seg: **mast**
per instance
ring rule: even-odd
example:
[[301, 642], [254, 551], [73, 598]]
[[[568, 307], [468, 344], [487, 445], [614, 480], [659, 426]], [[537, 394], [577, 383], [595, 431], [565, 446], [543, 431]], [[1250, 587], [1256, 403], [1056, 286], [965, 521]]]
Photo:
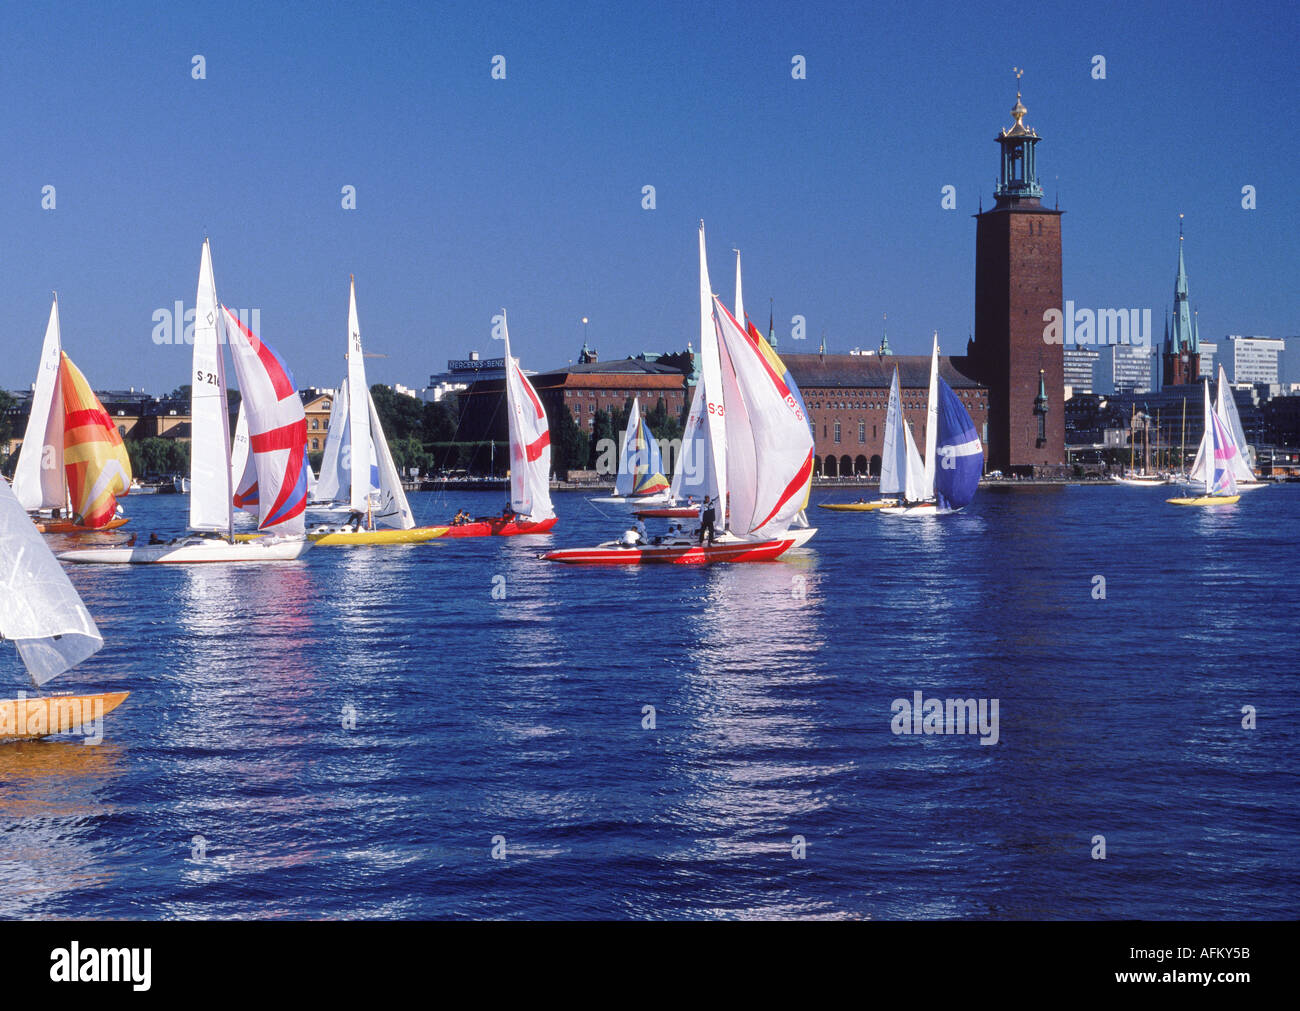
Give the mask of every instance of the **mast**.
[[1130, 467], [1129, 471], [1130, 475], [1133, 473], [1135, 465], [1135, 439], [1134, 434], [1136, 418], [1136, 407], [1135, 402], [1131, 406], [1130, 435]]
[[735, 271], [735, 291], [734, 314], [736, 320], [742, 328], [747, 328], [744, 312], [743, 303], [741, 273], [741, 257], [739, 249], [733, 249], [736, 258]]

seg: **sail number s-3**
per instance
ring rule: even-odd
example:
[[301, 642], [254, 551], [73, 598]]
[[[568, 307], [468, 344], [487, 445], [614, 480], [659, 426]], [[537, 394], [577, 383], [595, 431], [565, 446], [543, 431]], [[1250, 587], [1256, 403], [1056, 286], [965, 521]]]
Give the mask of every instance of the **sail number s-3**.
[[715, 415], [720, 417], [724, 416], [724, 405], [712, 402], [708, 402], [708, 414]]

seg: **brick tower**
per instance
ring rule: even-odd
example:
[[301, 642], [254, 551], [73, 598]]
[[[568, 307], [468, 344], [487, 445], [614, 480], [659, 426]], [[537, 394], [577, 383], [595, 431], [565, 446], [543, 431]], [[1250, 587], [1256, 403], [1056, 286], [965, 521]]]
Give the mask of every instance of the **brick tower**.
[[1047, 310], [1063, 311], [1060, 209], [1044, 209], [1035, 164], [1036, 131], [1022, 124], [1026, 113], [1019, 91], [1011, 113], [1016, 123], [995, 137], [1001, 148], [1001, 167], [994, 208], [977, 214], [974, 336], [967, 351], [970, 367], [989, 390], [987, 468], [1028, 475], [1053, 470], [1065, 463], [1063, 406], [1064, 364], [1062, 344], [1046, 342]]

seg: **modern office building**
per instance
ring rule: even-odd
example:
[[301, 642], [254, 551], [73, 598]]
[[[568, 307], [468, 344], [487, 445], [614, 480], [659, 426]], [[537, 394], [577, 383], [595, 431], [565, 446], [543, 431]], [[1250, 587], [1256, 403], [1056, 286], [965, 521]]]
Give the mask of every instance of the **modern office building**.
[[1261, 336], [1227, 336], [1228, 347], [1225, 351], [1224, 362], [1231, 384], [1240, 385], [1260, 383], [1275, 385], [1280, 382], [1279, 359], [1285, 349], [1284, 339]]

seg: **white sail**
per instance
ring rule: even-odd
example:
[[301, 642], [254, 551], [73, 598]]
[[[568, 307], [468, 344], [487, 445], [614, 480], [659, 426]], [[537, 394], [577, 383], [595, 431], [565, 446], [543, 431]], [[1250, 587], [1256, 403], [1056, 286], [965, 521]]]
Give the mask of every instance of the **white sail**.
[[632, 494], [635, 481], [636, 451], [636, 441], [640, 421], [639, 400], [635, 399], [621, 440], [619, 469], [615, 484], [615, 495], [628, 496]]
[[64, 415], [60, 386], [61, 339], [57, 298], [55, 294], [48, 321], [29, 416], [14, 476], [13, 492], [25, 509], [64, 508], [67, 497], [63, 456], [64, 450]]
[[897, 495], [905, 491], [908, 472], [908, 455], [905, 439], [906, 428], [902, 415], [898, 370], [896, 366], [891, 382], [885, 423], [880, 482], [880, 492], [882, 496]]
[[248, 503], [239, 500], [249, 493], [257, 481], [256, 469], [249, 448], [249, 436], [245, 409], [241, 400], [232, 446], [231, 473], [237, 508], [258, 516], [258, 504], [255, 496]]
[[670, 489], [670, 501], [677, 502], [693, 496], [700, 501], [709, 493], [707, 476], [710, 469], [710, 441], [706, 421], [707, 396], [702, 378], [696, 385], [676, 462]]
[[716, 327], [713, 318], [713, 300], [707, 267], [704, 224], [701, 220], [699, 227], [699, 282], [701, 378], [698, 389], [703, 391], [704, 402], [702, 416], [708, 447], [703, 485], [705, 495], [716, 501], [719, 527], [725, 528], [725, 504], [727, 500], [727, 473], [728, 469], [725, 425], [723, 421], [723, 404], [725, 400]]
[[925, 465], [921, 457], [909, 426], [904, 422], [902, 427], [907, 464], [904, 491], [905, 500], [910, 503], [924, 502], [933, 498], [933, 486], [926, 483]]
[[76, 591], [7, 483], [0, 477], [0, 587], [0, 637], [14, 641], [20, 657], [38, 687], [94, 654], [103, 644], [102, 637]]
[[934, 336], [928, 397], [927, 417], [925, 438], [926, 446], [924, 461], [924, 474], [923, 499], [928, 501], [934, 498], [938, 427], [938, 405], [939, 399], [938, 386], [939, 347], [936, 332]]
[[813, 437], [807, 421], [786, 384], [760, 346], [715, 297], [714, 304], [722, 370], [730, 513], [728, 529], [740, 536], [767, 538], [783, 535], [805, 503], [812, 472]]
[[1236, 403], [1226, 379], [1226, 373], [1221, 363], [1219, 368], [1216, 412], [1227, 430], [1234, 440], [1238, 451], [1232, 458], [1231, 464], [1234, 477], [1238, 482], [1256, 483], [1257, 479], [1247, 458], [1249, 452]]
[[741, 270], [741, 257], [740, 250], [734, 250], [736, 258], [735, 273], [734, 317], [742, 329], [746, 329], [743, 301]]
[[369, 400], [355, 296], [355, 280], [350, 282], [347, 364], [347, 383], [349, 398], [349, 449], [351, 474], [349, 504], [352, 511], [364, 514], [368, 511], [372, 487], [370, 466], [375, 463], [372, 453], [372, 439], [370, 431]]
[[351, 473], [345, 475], [341, 467], [343, 455], [341, 451], [348, 415], [347, 385], [346, 380], [340, 384], [333, 397], [325, 444], [314, 496], [316, 501], [333, 502], [338, 500], [341, 489], [346, 488]]
[[552, 518], [555, 514], [551, 501], [549, 484], [551, 452], [548, 420], [540, 400], [515, 359], [511, 356], [505, 310], [502, 308], [502, 325], [505, 349], [506, 388], [510, 451], [510, 489], [512, 510], [536, 522]]
[[373, 399], [367, 390], [369, 424], [372, 435], [372, 452], [377, 463], [379, 492], [377, 502], [372, 505], [373, 526], [397, 529], [412, 529], [415, 525], [413, 515], [401, 483], [401, 479], [383, 432]]
[[209, 243], [204, 239], [196, 300], [191, 382], [191, 457], [190, 528], [199, 531], [220, 531], [233, 537], [233, 493], [230, 456], [231, 446], [223, 346], [224, 325], [217, 299]]

